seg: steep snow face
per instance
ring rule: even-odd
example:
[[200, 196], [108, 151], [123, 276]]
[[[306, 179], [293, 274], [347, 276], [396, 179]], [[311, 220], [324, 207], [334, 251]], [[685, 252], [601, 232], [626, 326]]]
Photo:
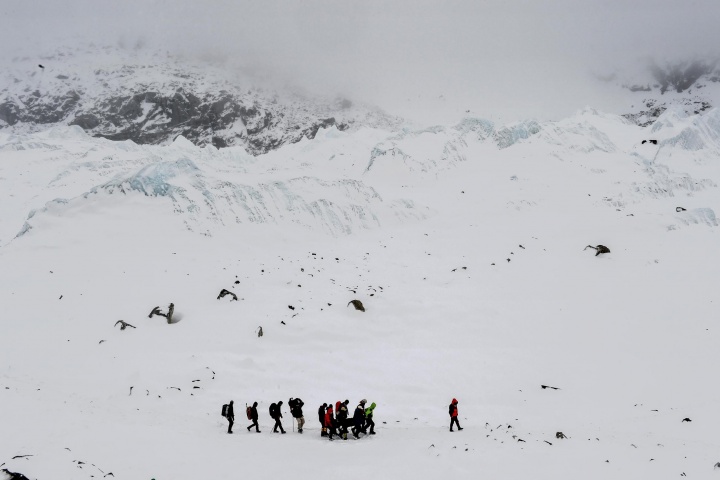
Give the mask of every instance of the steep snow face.
[[34, 131], [58, 124], [78, 125], [92, 135], [117, 140], [132, 140], [140, 144], [168, 144], [180, 135], [199, 145], [213, 145], [217, 147], [240, 145], [253, 153], [263, 153], [303, 138], [313, 138], [319, 129], [334, 126], [341, 130], [354, 129], [361, 125], [388, 127], [399, 124], [397, 120], [375, 109], [355, 106], [347, 99], [310, 99], [294, 94], [283, 94], [254, 87], [250, 79], [241, 75], [232, 75], [211, 65], [196, 65], [162, 55], [128, 51], [112, 48], [96, 48], [85, 50], [61, 50], [39, 59], [18, 59], [3, 68], [0, 79], [0, 128], [12, 128], [17, 131]]
[[[607, 479], [708, 477], [717, 461], [718, 388], [706, 370], [720, 361], [716, 292], [720, 261], [717, 212], [720, 201], [716, 111], [696, 117], [668, 114], [654, 131], [588, 108], [569, 119], [550, 123], [499, 125], [480, 119], [415, 131], [319, 129], [316, 136], [254, 157], [242, 148], [198, 147], [182, 137], [162, 147], [92, 138], [80, 128], [63, 126], [34, 134], [0, 131], [0, 339], [0, 424], [6, 434], [0, 436], [0, 467], [33, 478], [192, 478], [237, 476], [314, 478], [339, 474], [396, 478], [566, 478]], [[349, 399], [353, 408], [362, 397], [376, 404], [377, 435], [329, 443], [320, 433], [315, 414], [320, 404]], [[296, 434], [287, 410], [282, 418], [289, 435], [271, 434], [268, 404], [293, 397], [305, 400], [305, 433]], [[262, 434], [246, 432], [242, 409], [258, 400]], [[219, 409], [232, 398], [235, 402], [235, 434], [229, 435]], [[450, 433], [447, 405], [457, 397], [463, 431]], [[175, 303], [175, 323], [147, 316], [155, 306], [165, 307]], [[217, 299], [222, 288], [234, 292], [239, 300]], [[598, 255], [588, 245], [606, 245], [611, 253]], [[679, 135], [702, 139], [702, 143], [674, 141]], [[350, 300], [363, 301], [365, 313], [348, 306]], [[121, 331], [118, 319], [133, 325]]]

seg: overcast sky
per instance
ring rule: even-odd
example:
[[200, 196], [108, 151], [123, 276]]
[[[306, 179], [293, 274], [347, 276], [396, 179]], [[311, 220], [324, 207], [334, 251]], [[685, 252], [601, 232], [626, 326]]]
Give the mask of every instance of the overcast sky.
[[496, 114], [504, 109], [522, 115], [551, 116], [577, 104], [592, 103], [591, 73], [610, 73], [651, 56], [659, 59], [717, 55], [720, 44], [720, 0], [354, 0], [112, 0], [0, 0], [0, 48], [4, 54], [29, 49], [47, 50], [79, 37], [112, 44], [121, 39], [130, 46], [141, 38], [149, 45], [180, 53], [221, 58], [290, 79], [310, 89], [345, 94], [355, 99], [371, 101], [392, 111], [459, 109]]

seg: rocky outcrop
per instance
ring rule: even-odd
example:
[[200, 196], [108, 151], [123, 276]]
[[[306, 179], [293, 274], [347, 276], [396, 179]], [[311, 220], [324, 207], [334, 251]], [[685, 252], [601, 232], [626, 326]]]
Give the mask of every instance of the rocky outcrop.
[[690, 60], [664, 63], [652, 62], [645, 68], [634, 73], [631, 79], [626, 79], [620, 86], [632, 93], [630, 111], [626, 111], [623, 117], [640, 126], [651, 126], [667, 109], [680, 107], [686, 114], [698, 114], [718, 105], [720, 101], [720, 89], [718, 83], [720, 76], [720, 60]]
[[[10, 127], [28, 131], [38, 130], [52, 124], [76, 125], [94, 136], [117, 140], [131, 140], [139, 144], [167, 144], [181, 135], [198, 146], [212, 145], [216, 147], [243, 146], [251, 154], [261, 154], [304, 138], [314, 139], [319, 129], [333, 127], [344, 130], [363, 125], [388, 127], [398, 123], [398, 119], [390, 117], [377, 110], [355, 106], [347, 99], [308, 99], [300, 95], [243, 87], [229, 79], [221, 70], [182, 64], [167, 58], [140, 59], [126, 52], [114, 50], [94, 53], [88, 57], [75, 52], [43, 59], [44, 68], [39, 72], [35, 63], [28, 61], [19, 69], [5, 73], [7, 87], [0, 90], [0, 128]], [[103, 56], [104, 68], [93, 67], [98, 55]], [[107, 68], [108, 54], [117, 68]], [[62, 61], [60, 73], [57, 61]]]
[[[646, 127], [651, 125], [668, 109], [669, 103], [659, 101], [655, 99], [643, 99], [643, 107], [637, 112], [622, 115], [623, 117], [640, 126]], [[672, 102], [672, 105], [679, 106], [689, 113], [698, 114], [712, 108], [712, 106], [709, 101], [695, 98], [688, 98], [686, 99], [677, 99]]]
[[715, 69], [715, 64], [696, 60], [695, 61], [675, 63], [662, 66], [654, 63], [650, 65], [650, 70], [655, 80], [658, 82], [661, 94], [671, 90], [681, 93], [693, 87], [698, 80], [703, 76], [711, 74]]

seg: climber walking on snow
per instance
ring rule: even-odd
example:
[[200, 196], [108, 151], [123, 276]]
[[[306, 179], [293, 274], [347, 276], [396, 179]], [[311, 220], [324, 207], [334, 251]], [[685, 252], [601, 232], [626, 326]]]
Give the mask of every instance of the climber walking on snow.
[[283, 427], [280, 419], [282, 418], [281, 408], [283, 403], [282, 400], [276, 404], [274, 403], [270, 404], [269, 412], [270, 416], [275, 420], [275, 424], [273, 430], [274, 433], [278, 433], [277, 432], [278, 427], [283, 435], [286, 433]]
[[227, 410], [226, 417], [229, 423], [228, 428], [228, 434], [232, 434], [233, 433], [232, 429], [234, 422], [234, 402], [235, 401], [231, 400], [228, 405]]
[[458, 411], [457, 407], [458, 401], [457, 399], [453, 398], [451, 403], [449, 406], [449, 412], [451, 419], [450, 428], [450, 432], [453, 432], [453, 425], [457, 425], [458, 431], [463, 430], [458, 421]]
[[321, 425], [321, 436], [323, 437], [327, 436], [327, 431], [325, 419], [325, 414], [327, 407], [327, 405], [328, 404], [324, 403], [319, 407], [318, 412], [318, 419]]
[[326, 420], [324, 424], [328, 434], [329, 440], [333, 440], [333, 436], [336, 435], [335, 421], [334, 416], [333, 408], [332, 404], [328, 404], [324, 420]]
[[290, 398], [288, 404], [291, 409], [291, 413], [293, 417], [298, 423], [298, 432], [301, 433], [303, 432], [303, 427], [305, 422], [303, 413], [302, 408], [304, 406], [304, 402], [298, 398]]
[[258, 402], [254, 402], [249, 412], [248, 419], [252, 421], [252, 424], [247, 427], [248, 432], [249, 431], [254, 427], [255, 427], [257, 433], [260, 433], [258, 422], [258, 414], [257, 410]]
[[336, 423], [338, 427], [338, 435], [344, 439], [342, 440], [347, 440], [347, 434], [348, 430], [347, 428], [348, 412], [347, 405], [349, 404], [349, 400], [346, 399], [344, 402], [340, 403], [339, 409], [336, 413]]
[[366, 400], [362, 399], [357, 406], [354, 412], [353, 418], [353, 422], [352, 433], [355, 438], [359, 438], [359, 434], [362, 432], [365, 433], [364, 427], [366, 416], [365, 412], [365, 408]]
[[374, 410], [377, 405], [374, 401], [365, 411], [365, 425], [363, 429], [363, 433], [365, 433], [369, 427], [369, 434], [374, 435], [375, 433], [374, 428], [375, 424], [373, 418]]

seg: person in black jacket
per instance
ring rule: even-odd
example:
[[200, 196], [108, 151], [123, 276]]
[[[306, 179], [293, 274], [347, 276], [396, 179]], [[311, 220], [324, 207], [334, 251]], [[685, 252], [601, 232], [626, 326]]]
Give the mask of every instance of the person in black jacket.
[[347, 440], [347, 424], [348, 414], [347, 405], [349, 404], [349, 400], [346, 400], [340, 404], [340, 410], [336, 414], [337, 424], [339, 428], [338, 434], [344, 439], [342, 440]]
[[251, 408], [251, 415], [252, 424], [247, 427], [247, 429], [249, 432], [254, 425], [255, 428], [257, 433], [260, 433], [258, 422], [258, 414], [257, 410], [258, 402], [254, 402], [252, 407]]
[[363, 431], [365, 420], [365, 408], [366, 400], [364, 399], [359, 402], [354, 412], [352, 433], [355, 438], [359, 438], [359, 432]]
[[234, 409], [233, 405], [235, 401], [231, 400], [228, 405], [227, 414], [226, 418], [228, 419], [229, 423], [228, 430], [227, 434], [232, 434], [232, 427], [234, 423]]
[[298, 432], [301, 433], [303, 432], [303, 427], [305, 422], [302, 410], [304, 403], [301, 399], [297, 398], [296, 399], [290, 398], [288, 404], [291, 410], [291, 414], [296, 420], [298, 424]]
[[273, 430], [274, 433], [277, 433], [277, 429], [280, 428], [281, 433], [284, 434], [286, 433], [283, 427], [280, 419], [282, 418], [281, 407], [283, 403], [282, 400], [276, 404], [275, 403], [271, 404], [269, 412], [271, 417], [275, 420], [275, 424]]
[[327, 430], [325, 424], [325, 413], [327, 406], [326, 402], [323, 405], [319, 407], [318, 412], [318, 419], [321, 425], [321, 436], [323, 437], [327, 436]]

